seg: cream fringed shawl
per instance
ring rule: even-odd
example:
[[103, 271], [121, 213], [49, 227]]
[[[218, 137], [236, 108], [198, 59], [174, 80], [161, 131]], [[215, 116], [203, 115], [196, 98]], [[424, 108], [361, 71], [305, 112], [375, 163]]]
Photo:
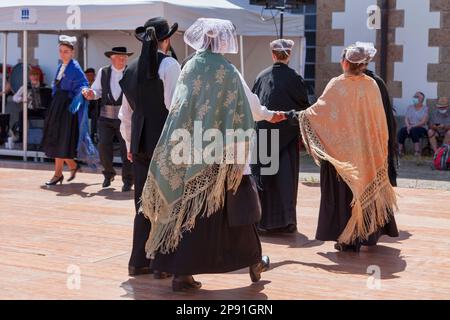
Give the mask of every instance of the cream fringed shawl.
[[[349, 244], [357, 238], [364, 239], [387, 223], [389, 219], [389, 214], [396, 205], [396, 195], [389, 181], [387, 170], [388, 130], [380, 92], [375, 81], [365, 75], [357, 76], [350, 76], [344, 74], [331, 80], [316, 103], [299, 115], [302, 136], [307, 150], [315, 160], [316, 164], [320, 165], [320, 160], [329, 161], [335, 168], [340, 177], [346, 182], [353, 194], [351, 218], [337, 241]], [[327, 193], [321, 195], [327, 198]]]

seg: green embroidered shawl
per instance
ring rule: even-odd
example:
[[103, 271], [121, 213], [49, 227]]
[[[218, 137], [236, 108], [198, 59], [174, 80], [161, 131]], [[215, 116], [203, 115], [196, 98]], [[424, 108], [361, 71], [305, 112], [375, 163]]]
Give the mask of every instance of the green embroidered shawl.
[[[246, 160], [253, 138], [238, 138], [231, 142], [229, 129], [242, 129], [248, 133], [253, 132], [254, 124], [249, 104], [237, 70], [221, 55], [208, 50], [196, 54], [184, 67], [177, 84], [170, 112], [152, 159], [141, 199], [141, 208], [145, 216], [151, 220], [152, 226], [146, 246], [147, 255], [151, 258], [156, 252], [167, 253], [176, 249], [183, 233], [194, 228], [196, 217], [200, 214], [207, 217], [223, 207], [226, 190], [236, 190], [240, 183], [246, 161], [237, 161], [237, 148], [244, 148]], [[204, 140], [193, 132], [201, 128], [221, 135], [222, 139], [212, 138]], [[200, 156], [207, 151], [220, 161], [207, 162]], [[198, 162], [174, 161], [174, 154]], [[187, 133], [191, 138], [184, 138]], [[184, 152], [179, 150], [189, 150]]]

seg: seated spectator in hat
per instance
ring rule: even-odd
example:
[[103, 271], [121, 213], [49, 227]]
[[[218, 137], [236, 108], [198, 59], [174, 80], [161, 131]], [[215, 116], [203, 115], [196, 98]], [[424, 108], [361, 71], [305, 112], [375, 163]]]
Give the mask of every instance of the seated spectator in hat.
[[412, 102], [413, 104], [409, 106], [406, 112], [405, 119], [405, 126], [401, 128], [398, 134], [399, 151], [399, 155], [403, 156], [404, 144], [407, 138], [411, 138], [414, 144], [415, 156], [420, 157], [421, 156], [420, 145], [420, 138], [427, 136], [427, 125], [429, 117], [428, 114], [429, 110], [425, 103], [425, 94], [419, 91], [415, 93]]
[[449, 99], [446, 97], [441, 97], [438, 101], [430, 116], [428, 135], [432, 147], [435, 153], [438, 147], [437, 139], [442, 139], [444, 144], [450, 144], [450, 120]]

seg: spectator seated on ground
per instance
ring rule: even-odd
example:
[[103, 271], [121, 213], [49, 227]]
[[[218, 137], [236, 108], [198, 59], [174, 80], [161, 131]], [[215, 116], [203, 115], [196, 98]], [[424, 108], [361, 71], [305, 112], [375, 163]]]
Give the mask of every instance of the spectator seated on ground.
[[444, 144], [450, 144], [450, 120], [449, 99], [446, 97], [441, 97], [438, 101], [435, 108], [432, 111], [430, 117], [428, 134], [429, 140], [434, 152], [436, 152], [438, 148], [438, 140], [443, 141]]
[[428, 107], [424, 104], [425, 100], [425, 95], [421, 92], [416, 92], [413, 98], [413, 104], [408, 107], [406, 112], [405, 119], [405, 126], [400, 129], [398, 133], [399, 155], [402, 156], [404, 149], [404, 144], [407, 138], [411, 138], [414, 144], [415, 156], [421, 157], [420, 138], [427, 137], [427, 125], [429, 117], [428, 113], [429, 111]]

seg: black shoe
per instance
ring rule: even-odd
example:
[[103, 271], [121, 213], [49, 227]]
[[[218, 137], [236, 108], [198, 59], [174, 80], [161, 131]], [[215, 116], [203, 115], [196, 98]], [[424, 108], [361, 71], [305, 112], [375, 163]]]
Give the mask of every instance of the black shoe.
[[297, 226], [294, 224], [290, 224], [285, 228], [285, 232], [288, 233], [293, 233], [297, 232]]
[[125, 183], [122, 187], [122, 192], [130, 192], [132, 188], [132, 184], [129, 183]]
[[361, 244], [361, 243], [357, 242], [359, 243], [349, 245], [349, 244], [340, 243], [336, 243], [334, 246], [335, 249], [341, 252], [360, 252]]
[[258, 282], [261, 278], [261, 273], [266, 271], [269, 269], [270, 265], [270, 260], [268, 256], [262, 256], [261, 261], [256, 264], [249, 267], [249, 272], [252, 282]]
[[201, 282], [195, 281], [193, 277], [192, 276], [188, 277], [185, 276], [181, 277], [177, 277], [176, 275], [172, 281], [172, 290], [175, 292], [180, 292], [192, 290], [196, 290], [200, 289], [202, 285]]
[[129, 276], [134, 276], [148, 274], [152, 274], [153, 272], [153, 270], [149, 267], [137, 267], [129, 266], [128, 268], [128, 272]]
[[75, 179], [76, 175], [78, 171], [81, 171], [81, 167], [79, 163], [77, 163], [76, 168], [72, 170], [71, 171], [71, 176], [66, 180], [69, 182]]
[[102, 185], [103, 188], [106, 188], [110, 186], [112, 181], [114, 181], [114, 176], [110, 178], [105, 177], [104, 181]]
[[49, 186], [55, 185], [59, 183], [62, 184], [63, 180], [64, 180], [64, 176], [62, 175], [59, 177], [55, 176], [49, 181], [45, 182], [46, 185]]
[[172, 276], [172, 274], [165, 272], [163, 272], [155, 270], [154, 269], [153, 274], [154, 279], [164, 279], [168, 278]]

